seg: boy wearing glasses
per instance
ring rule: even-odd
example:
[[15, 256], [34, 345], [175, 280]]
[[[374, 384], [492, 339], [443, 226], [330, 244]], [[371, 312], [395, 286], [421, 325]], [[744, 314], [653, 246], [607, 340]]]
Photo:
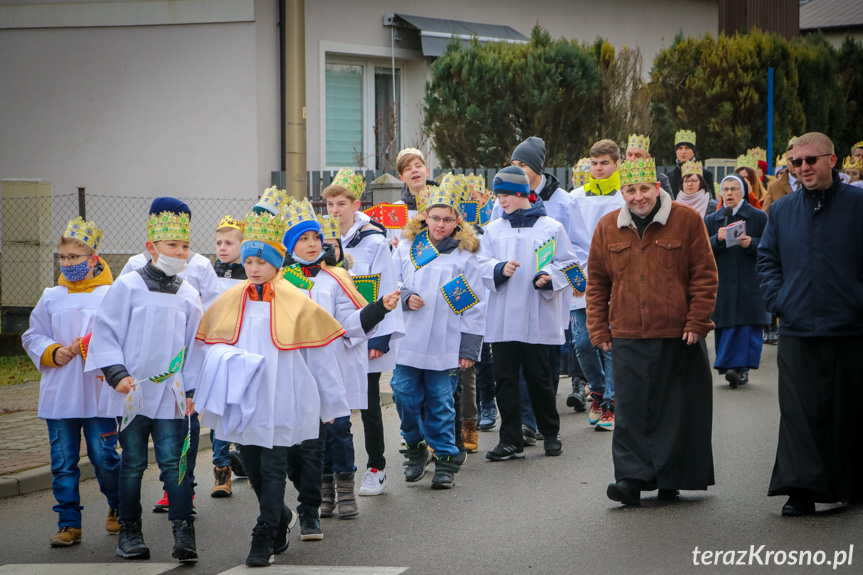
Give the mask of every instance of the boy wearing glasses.
[[24, 349], [41, 374], [38, 416], [47, 422], [51, 447], [52, 490], [57, 503], [54, 509], [59, 514], [58, 531], [50, 540], [51, 547], [66, 547], [82, 542], [82, 516], [78, 486], [80, 475], [78, 464], [82, 431], [87, 447], [87, 454], [92, 464], [102, 492], [108, 500], [109, 509], [105, 530], [115, 534], [120, 528], [118, 521], [120, 457], [116, 450], [117, 438], [117, 423], [98, 407], [104, 384], [93, 374], [85, 374], [81, 341], [91, 330], [94, 315], [113, 280], [110, 268], [97, 254], [102, 237], [102, 230], [80, 218], [70, 221], [58, 244], [61, 273], [57, 286], [46, 289], [31, 315], [29, 328], [22, 337]]
[[768, 495], [789, 497], [781, 511], [785, 517], [814, 514], [815, 503], [858, 502], [863, 498], [863, 465], [861, 455], [862, 420], [858, 414], [863, 401], [863, 377], [858, 366], [863, 340], [863, 190], [843, 183], [834, 169], [837, 161], [832, 141], [824, 134], [813, 132], [800, 136], [794, 143], [793, 162], [803, 189], [775, 201], [758, 249], [757, 271], [766, 308], [780, 318], [778, 351], [780, 424], [776, 458]]
[[[409, 482], [420, 481], [432, 457], [428, 448], [434, 451], [435, 471], [432, 481], [432, 489], [448, 489], [454, 486], [454, 475], [459, 469], [455, 432], [455, 394], [459, 370], [471, 368], [479, 359], [485, 324], [485, 304], [479, 300], [481, 281], [477, 259], [480, 243], [471, 225], [459, 225], [459, 197], [450, 187], [431, 187], [417, 195], [419, 216], [412, 219], [404, 228], [401, 241], [393, 256], [397, 279], [404, 286], [401, 291], [406, 336], [399, 343], [392, 381], [393, 396], [401, 421], [401, 431], [406, 444], [405, 480]], [[440, 288], [462, 274], [465, 283], [448, 295]]]

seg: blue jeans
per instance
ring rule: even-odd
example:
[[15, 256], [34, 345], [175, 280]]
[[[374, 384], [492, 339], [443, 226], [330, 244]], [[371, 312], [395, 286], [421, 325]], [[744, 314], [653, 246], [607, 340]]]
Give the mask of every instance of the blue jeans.
[[188, 426], [187, 419], [152, 419], [139, 415], [118, 435], [122, 451], [120, 477], [120, 498], [119, 517], [121, 523], [126, 524], [140, 521], [142, 515], [141, 500], [141, 481], [148, 464], [148, 439], [152, 435], [156, 460], [161, 471], [160, 475], [169, 499], [169, 520], [180, 519], [193, 519], [191, 479], [189, 470], [179, 483], [179, 461]]
[[212, 448], [212, 462], [214, 467], [223, 468], [231, 465], [230, 452], [230, 448], [231, 442], [216, 439], [213, 429], [210, 432], [210, 436]]
[[85, 418], [46, 420], [49, 432], [53, 494], [58, 503], [52, 509], [59, 514], [58, 527], [82, 528], [79, 488], [80, 471], [78, 466], [82, 431], [87, 448], [87, 453], [92, 465], [101, 490], [107, 499], [110, 509], [117, 509], [120, 503], [119, 486], [120, 456], [116, 450], [117, 440], [117, 422], [112, 418], [94, 418]]
[[571, 310], [571, 321], [574, 343], [578, 360], [592, 392], [603, 395], [603, 403], [614, 402], [614, 383], [611, 352], [603, 352], [592, 345], [586, 325], [586, 309]]
[[323, 473], [328, 474], [350, 472], [356, 471], [353, 441], [353, 436], [351, 430], [351, 416], [342, 416], [334, 419], [333, 423], [324, 423], [325, 435], [326, 433]]
[[[200, 422], [199, 415], [196, 411], [191, 417], [190, 440], [190, 446], [187, 455], [187, 470], [186, 474], [189, 478], [192, 492], [194, 496], [197, 484], [195, 480], [195, 473], [197, 454], [199, 449], [200, 433]], [[165, 482], [164, 474], [160, 472], [159, 481]], [[187, 419], [186, 424], [190, 423]], [[183, 438], [186, 438], [184, 433]], [[211, 438], [214, 436], [211, 433]]]
[[401, 432], [409, 448], [414, 448], [424, 439], [439, 457], [449, 456], [454, 457], [458, 455], [458, 450], [455, 444], [455, 415], [454, 394], [458, 381], [458, 369], [439, 371], [425, 370], [397, 364], [393, 373], [391, 384], [394, 399], [401, 421]]

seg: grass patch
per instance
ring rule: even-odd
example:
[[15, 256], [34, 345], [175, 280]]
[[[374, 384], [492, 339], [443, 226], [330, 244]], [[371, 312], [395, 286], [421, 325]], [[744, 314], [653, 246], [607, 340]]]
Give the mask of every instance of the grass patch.
[[39, 381], [41, 378], [41, 374], [34, 366], [28, 356], [20, 356], [0, 357], [0, 387], [12, 386], [33, 381]]

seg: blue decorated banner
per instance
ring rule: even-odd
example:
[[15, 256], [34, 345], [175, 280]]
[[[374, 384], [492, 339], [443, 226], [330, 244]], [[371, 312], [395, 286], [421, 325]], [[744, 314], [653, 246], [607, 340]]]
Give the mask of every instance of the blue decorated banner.
[[431, 262], [440, 254], [430, 240], [428, 228], [425, 228], [415, 238], [410, 249], [410, 257], [413, 264], [418, 269]]
[[468, 200], [466, 201], [462, 201], [459, 205], [459, 209], [463, 222], [469, 224], [474, 225], [478, 223], [479, 215], [479, 205], [478, 201]]
[[464, 274], [460, 274], [442, 286], [440, 289], [451, 310], [458, 315], [480, 302], [478, 298], [467, 282]]
[[485, 205], [480, 209], [479, 214], [479, 225], [484, 226], [488, 224], [491, 220], [492, 213], [494, 205], [494, 201], [490, 198]]
[[577, 294], [581, 295], [585, 293], [586, 289], [586, 276], [582, 268], [578, 264], [574, 264], [568, 267], [563, 270], [567, 280]]

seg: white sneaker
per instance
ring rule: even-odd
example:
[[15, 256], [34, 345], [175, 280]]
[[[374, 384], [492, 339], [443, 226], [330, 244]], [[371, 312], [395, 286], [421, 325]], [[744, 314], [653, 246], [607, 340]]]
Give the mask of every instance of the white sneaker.
[[361, 487], [358, 492], [358, 495], [363, 496], [371, 496], [378, 495], [383, 492], [387, 483], [387, 479], [385, 470], [380, 470], [373, 468], [369, 468], [363, 475]]

